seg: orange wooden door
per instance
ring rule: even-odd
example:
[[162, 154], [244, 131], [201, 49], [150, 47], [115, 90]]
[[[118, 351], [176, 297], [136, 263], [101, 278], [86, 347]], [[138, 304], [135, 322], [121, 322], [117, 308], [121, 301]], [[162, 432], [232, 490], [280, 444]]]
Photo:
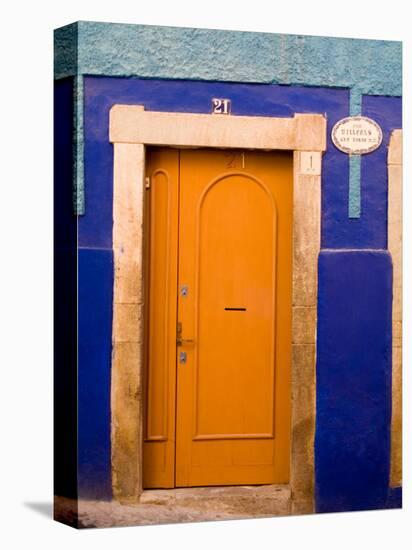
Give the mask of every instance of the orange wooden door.
[[[153, 473], [151, 477], [145, 473], [145, 486], [187, 486], [286, 483], [289, 479], [290, 433], [291, 292], [292, 240], [292, 156], [287, 153], [243, 152], [199, 149], [168, 152], [181, 158], [167, 173], [179, 174], [168, 180], [171, 188], [169, 203], [177, 211], [167, 219], [178, 220], [178, 239], [175, 229], [169, 226], [168, 237], [162, 245], [151, 235], [149, 334], [149, 402], [158, 403], [147, 411], [147, 415], [156, 414], [169, 431], [161, 443], [146, 439], [145, 446], [158, 450], [145, 453], [144, 469]], [[165, 297], [166, 285], [157, 264], [170, 274], [168, 280], [173, 298], [160, 298], [159, 287]], [[155, 181], [152, 176], [151, 191], [152, 197], [151, 216], [156, 205], [153, 201]], [[163, 374], [150, 374], [161, 361]], [[164, 329], [157, 329], [158, 338], [152, 330], [160, 324]], [[155, 261], [156, 249], [163, 259]], [[160, 348], [169, 350], [167, 359]], [[161, 387], [162, 398], [155, 396]], [[171, 279], [177, 283], [173, 291]]]

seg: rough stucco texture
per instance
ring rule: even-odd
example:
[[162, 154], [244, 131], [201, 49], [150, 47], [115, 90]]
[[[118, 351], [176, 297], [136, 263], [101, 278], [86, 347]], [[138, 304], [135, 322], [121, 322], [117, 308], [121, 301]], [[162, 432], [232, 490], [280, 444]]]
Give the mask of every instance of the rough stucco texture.
[[[55, 30], [55, 79], [76, 75], [133, 76], [164, 79], [183, 79], [231, 82], [273, 83], [306, 86], [342, 87], [350, 89], [350, 115], [361, 114], [362, 94], [401, 96], [402, 59], [400, 42], [246, 32], [102, 23], [81, 21]], [[78, 121], [76, 135], [77, 151], [75, 155], [74, 206], [75, 212], [80, 215], [85, 213], [82, 140], [82, 95], [81, 76], [79, 76], [76, 115]], [[349, 197], [349, 217], [356, 219], [361, 215], [360, 161], [351, 165]]]
[[[364, 94], [401, 95], [401, 42], [245, 32], [88, 22], [82, 21], [55, 31], [56, 40], [55, 73], [57, 78], [75, 74], [123, 76], [135, 76], [166, 79], [170, 78], [184, 79], [293, 84], [319, 86], [355, 87]], [[70, 33], [78, 39], [78, 65], [72, 48], [67, 46], [64, 41]], [[225, 60], [222, 64], [222, 52]]]

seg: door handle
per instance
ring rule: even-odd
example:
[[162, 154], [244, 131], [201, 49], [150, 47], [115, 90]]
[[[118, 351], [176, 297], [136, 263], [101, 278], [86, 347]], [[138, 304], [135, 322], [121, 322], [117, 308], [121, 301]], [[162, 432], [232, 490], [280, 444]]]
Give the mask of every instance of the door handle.
[[196, 342], [192, 339], [187, 339], [177, 338], [176, 342], [177, 346], [188, 345], [193, 344]]

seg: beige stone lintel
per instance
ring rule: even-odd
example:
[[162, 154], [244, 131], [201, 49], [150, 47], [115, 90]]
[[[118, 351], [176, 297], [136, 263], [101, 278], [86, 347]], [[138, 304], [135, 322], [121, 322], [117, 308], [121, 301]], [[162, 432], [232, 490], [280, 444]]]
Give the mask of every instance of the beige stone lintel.
[[175, 113], [150, 111], [144, 111], [143, 106], [114, 105], [110, 112], [110, 141], [114, 143], [140, 143], [148, 145], [164, 145], [182, 147], [218, 147], [281, 150], [322, 151], [326, 150], [326, 118], [319, 114], [296, 114], [293, 118], [237, 116], [222, 116], [207, 114]]
[[315, 114], [296, 114], [294, 120], [296, 120], [296, 127], [295, 146], [291, 149], [298, 151], [326, 151], [326, 119], [323, 115]]

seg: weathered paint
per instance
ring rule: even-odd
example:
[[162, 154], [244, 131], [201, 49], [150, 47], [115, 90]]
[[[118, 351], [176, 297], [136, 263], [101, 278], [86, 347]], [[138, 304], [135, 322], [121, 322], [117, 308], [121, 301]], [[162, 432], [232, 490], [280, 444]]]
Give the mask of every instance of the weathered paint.
[[321, 251], [319, 259], [317, 366], [317, 416], [315, 441], [316, 507], [317, 512], [326, 512], [385, 508], [388, 497], [390, 462], [391, 374], [391, 324], [392, 268], [390, 255], [385, 251], [329, 251]]
[[[402, 85], [401, 74], [402, 69], [401, 42], [387, 41], [229, 31], [103, 23], [81, 21], [55, 30], [55, 79], [76, 75], [81, 79], [80, 75], [133, 76], [148, 78], [264, 83], [271, 83], [306, 86], [343, 87], [351, 89], [351, 114], [360, 114], [362, 94], [375, 94], [400, 97]], [[80, 145], [76, 152], [75, 161], [74, 197], [76, 201], [76, 212], [83, 215], [85, 208], [82, 151]], [[355, 179], [351, 182], [349, 217], [360, 217], [360, 180], [357, 173], [351, 172]], [[81, 111], [82, 98], [79, 92], [76, 99], [75, 110], [77, 114]], [[81, 143], [81, 130], [79, 126], [76, 140]], [[221, 63], [221, 52], [225, 52], [225, 63]]]

